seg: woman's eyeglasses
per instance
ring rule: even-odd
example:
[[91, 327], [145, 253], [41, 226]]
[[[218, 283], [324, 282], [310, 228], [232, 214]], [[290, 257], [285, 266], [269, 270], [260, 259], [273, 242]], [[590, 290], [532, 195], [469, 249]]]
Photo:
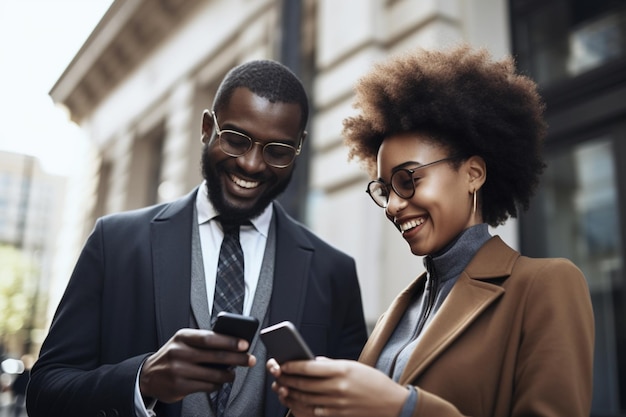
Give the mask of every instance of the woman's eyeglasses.
[[215, 112], [212, 110], [212, 116], [214, 121], [216, 132], [221, 150], [228, 155], [234, 157], [242, 156], [249, 152], [255, 143], [262, 147], [262, 152], [263, 160], [269, 165], [276, 168], [284, 168], [290, 165], [300, 153], [302, 144], [302, 139], [301, 137], [297, 148], [288, 144], [277, 142], [271, 142], [264, 144], [260, 141], [256, 141], [243, 133], [232, 130], [221, 130], [218, 123]]
[[390, 191], [393, 190], [398, 196], [404, 199], [411, 199], [415, 193], [415, 179], [414, 174], [418, 171], [433, 165], [448, 161], [454, 160], [460, 158], [457, 156], [452, 156], [419, 166], [411, 169], [403, 168], [396, 171], [392, 174], [390, 183], [388, 184], [380, 180], [373, 180], [368, 185], [366, 191], [377, 205], [382, 208], [387, 208], [389, 201]]

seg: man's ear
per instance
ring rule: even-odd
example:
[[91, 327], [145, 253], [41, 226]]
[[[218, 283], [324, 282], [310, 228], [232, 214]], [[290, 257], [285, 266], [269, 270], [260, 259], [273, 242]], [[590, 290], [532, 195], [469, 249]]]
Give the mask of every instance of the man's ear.
[[308, 134], [308, 133], [306, 130], [302, 132], [301, 138], [298, 145], [298, 151], [302, 151], [301, 150], [306, 139]]
[[472, 191], [480, 189], [486, 180], [487, 173], [486, 168], [486, 164], [483, 158], [479, 156], [476, 155], [469, 157], [465, 164], [468, 173], [469, 183]]
[[203, 112], [202, 123], [201, 141], [206, 144], [210, 140], [214, 125], [213, 120], [212, 114], [209, 110], [205, 109]]

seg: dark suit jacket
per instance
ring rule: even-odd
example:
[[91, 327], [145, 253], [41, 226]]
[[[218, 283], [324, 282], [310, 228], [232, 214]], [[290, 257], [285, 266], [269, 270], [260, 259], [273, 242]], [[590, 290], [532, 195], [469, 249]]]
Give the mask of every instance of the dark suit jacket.
[[[162, 345], [180, 328], [188, 327], [190, 311], [191, 234], [196, 190], [176, 201], [130, 212], [111, 215], [98, 220], [80, 255], [32, 373], [27, 396], [27, 407], [30, 417], [135, 416], [133, 400], [136, 375], [143, 360]], [[353, 259], [324, 242], [287, 215], [278, 203], [274, 203], [277, 230], [274, 285], [270, 305], [269, 324], [288, 319], [295, 323], [315, 354], [341, 358], [357, 358], [367, 337], [357, 276]], [[270, 382], [268, 377], [265, 399], [266, 417], [284, 415], [286, 411], [269, 388]], [[169, 405], [159, 403], [156, 410], [159, 417], [180, 417], [181, 402]]]
[[[533, 259], [523, 256], [509, 247], [499, 237], [493, 237], [478, 252], [460, 276], [432, 322], [426, 330], [403, 371], [398, 383], [415, 385], [418, 389], [418, 404], [413, 416], [459, 417], [463, 416], [482, 417], [588, 417], [591, 406], [594, 335], [594, 321], [589, 292], [584, 276], [574, 264], [565, 259]], [[379, 321], [362, 353], [360, 361], [374, 366], [382, 350], [408, 306], [415, 291], [422, 286], [425, 276], [421, 276], [399, 295]]]

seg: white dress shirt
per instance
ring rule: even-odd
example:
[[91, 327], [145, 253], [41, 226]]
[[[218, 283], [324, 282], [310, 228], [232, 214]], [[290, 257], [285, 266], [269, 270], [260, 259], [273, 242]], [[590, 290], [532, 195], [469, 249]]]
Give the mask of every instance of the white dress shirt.
[[[245, 295], [243, 309], [244, 316], [250, 314], [262, 264], [271, 220], [273, 212], [273, 205], [269, 204], [267, 208], [257, 217], [250, 220], [253, 225], [245, 225], [240, 227], [240, 241], [244, 256], [244, 267]], [[216, 218], [218, 214], [208, 199], [206, 185], [204, 181], [198, 191], [196, 199], [196, 206], [198, 218], [199, 232], [206, 283], [208, 305], [210, 313], [212, 310], [218, 260], [221, 245], [224, 235], [219, 222]]]

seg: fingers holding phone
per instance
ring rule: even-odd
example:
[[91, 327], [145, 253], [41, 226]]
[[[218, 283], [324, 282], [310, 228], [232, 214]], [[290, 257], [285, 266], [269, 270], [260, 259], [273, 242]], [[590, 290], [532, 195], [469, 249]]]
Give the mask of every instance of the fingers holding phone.
[[156, 352], [147, 358], [141, 369], [139, 379], [139, 388], [143, 396], [154, 398], [167, 403], [178, 401], [187, 395], [196, 392], [212, 392], [218, 390], [223, 384], [234, 380], [234, 371], [228, 367], [219, 368], [207, 364], [221, 363], [237, 366], [254, 366], [256, 359], [247, 353], [248, 343], [239, 339], [223, 335], [208, 330], [184, 328], [178, 331]]
[[234, 366], [254, 366], [257, 359], [248, 352], [259, 325], [257, 320], [251, 317], [235, 315], [228, 313], [218, 319], [212, 331], [199, 329], [180, 329], [155, 353], [146, 359], [142, 367], [139, 380], [140, 390], [143, 396], [159, 399], [164, 402], [175, 402], [193, 392], [212, 392], [217, 390], [225, 383], [234, 381]]
[[267, 356], [269, 359], [266, 364], [266, 369], [276, 379], [272, 384], [272, 388], [278, 395], [280, 401], [290, 409], [294, 404], [289, 394], [293, 382], [297, 380], [301, 383], [303, 378], [308, 378], [303, 374], [283, 374], [282, 370], [282, 366], [288, 367], [293, 361], [307, 361], [315, 359], [314, 355], [294, 325], [290, 321], [286, 321], [268, 327], [261, 330], [260, 336], [267, 350]]

